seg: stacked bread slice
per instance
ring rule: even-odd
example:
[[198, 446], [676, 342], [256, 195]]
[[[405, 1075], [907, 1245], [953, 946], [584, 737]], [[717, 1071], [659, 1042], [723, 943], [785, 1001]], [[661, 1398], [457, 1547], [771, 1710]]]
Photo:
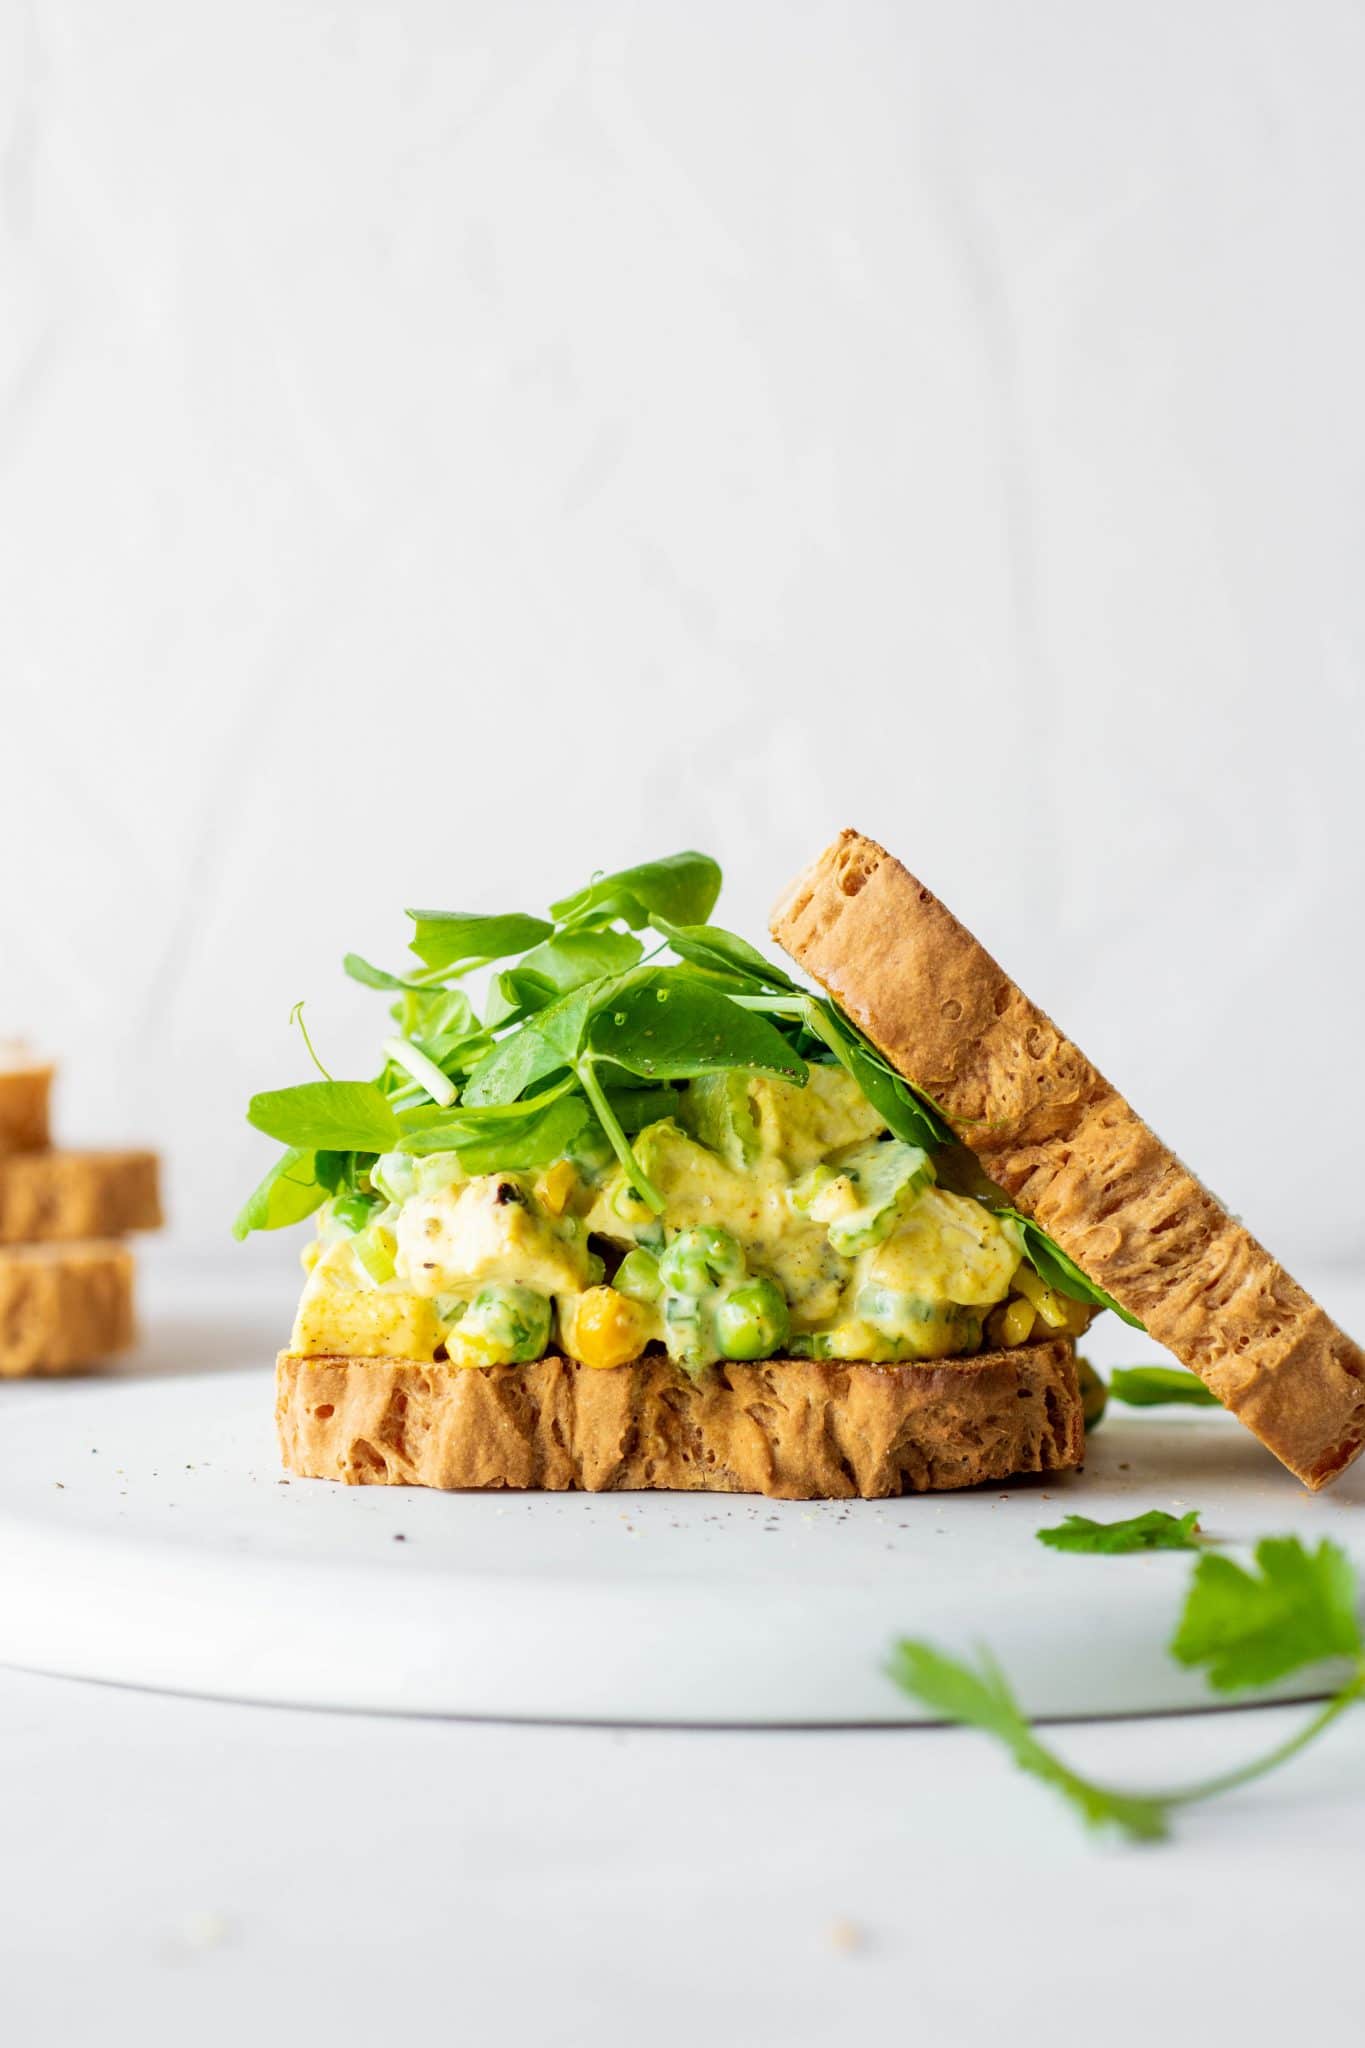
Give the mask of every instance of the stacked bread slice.
[[796, 962], [828, 991], [895, 1070], [931, 1099], [1010, 1200], [1191, 1371], [1306, 1487], [1319, 1489], [1347, 1468], [1365, 1447], [1365, 1349], [1353, 1341], [1193, 1175], [1068, 1037], [1033, 1003], [941, 902], [878, 843], [847, 830], [793, 884], [773, 913], [772, 932]]
[[129, 1231], [159, 1227], [161, 1219], [157, 1157], [147, 1151], [78, 1151], [54, 1148], [50, 1141], [49, 1110], [53, 1068], [15, 1047], [0, 1046], [0, 1379], [78, 1371], [127, 1347], [133, 1338], [133, 1257], [122, 1241]]

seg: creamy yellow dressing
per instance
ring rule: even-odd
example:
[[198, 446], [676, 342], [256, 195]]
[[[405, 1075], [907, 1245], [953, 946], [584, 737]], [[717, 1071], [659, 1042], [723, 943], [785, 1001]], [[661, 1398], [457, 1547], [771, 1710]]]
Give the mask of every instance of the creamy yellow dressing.
[[[980, 1348], [985, 1317], [1010, 1298], [1023, 1253], [1018, 1228], [969, 1198], [938, 1187], [925, 1156], [889, 1137], [879, 1115], [841, 1067], [814, 1065], [804, 1090], [775, 1079], [729, 1075], [683, 1094], [682, 1119], [651, 1124], [632, 1141], [641, 1163], [665, 1202], [658, 1216], [635, 1193], [619, 1164], [571, 1158], [540, 1172], [465, 1176], [452, 1154], [378, 1176], [396, 1197], [358, 1240], [324, 1212], [292, 1338], [295, 1351], [497, 1362], [497, 1344], [543, 1340], [534, 1316], [498, 1320], [506, 1300], [552, 1305], [548, 1344], [590, 1364], [616, 1365], [660, 1341], [691, 1371], [719, 1356], [767, 1355], [734, 1347], [735, 1318], [724, 1305], [776, 1287], [784, 1301], [781, 1352], [875, 1361], [929, 1358]], [[668, 1251], [714, 1231], [735, 1247], [734, 1266], [696, 1283], [638, 1286]], [[619, 1292], [610, 1285], [618, 1260], [628, 1252]]]
[[832, 1255], [825, 1227], [795, 1213], [788, 1198], [794, 1179], [779, 1157], [767, 1153], [738, 1169], [667, 1121], [640, 1133], [635, 1148], [667, 1204], [661, 1219], [635, 1197], [620, 1167], [613, 1170], [598, 1192], [586, 1218], [589, 1232], [625, 1244], [650, 1243], [662, 1221], [665, 1233], [703, 1225], [728, 1229], [745, 1251], [752, 1269], [768, 1273], [782, 1285], [791, 1306], [794, 1326], [809, 1329], [833, 1314], [846, 1277], [845, 1264]]

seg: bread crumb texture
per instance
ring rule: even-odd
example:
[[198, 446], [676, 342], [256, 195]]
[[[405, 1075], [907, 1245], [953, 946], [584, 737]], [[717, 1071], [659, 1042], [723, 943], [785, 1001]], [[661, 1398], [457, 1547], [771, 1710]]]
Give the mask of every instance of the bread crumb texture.
[[132, 1255], [118, 1244], [93, 1243], [70, 1246], [35, 1245], [0, 1250], [0, 1379], [66, 1373], [88, 1367], [127, 1347], [134, 1338]]
[[162, 1223], [157, 1156], [147, 1151], [85, 1152], [59, 1150], [0, 1157], [0, 1245], [30, 1241], [69, 1241], [118, 1236], [130, 1231], [156, 1228]]
[[1073, 1347], [1061, 1338], [1013, 1350], [919, 1365], [889, 1366], [782, 1360], [719, 1366], [694, 1383], [664, 1358], [609, 1370], [592, 1370], [553, 1356], [528, 1365], [471, 1369], [395, 1358], [357, 1359], [280, 1354], [277, 1375], [277, 1418], [283, 1463], [292, 1473], [356, 1484], [414, 1484], [443, 1489], [666, 1490], [753, 1493], [788, 1499], [875, 1497], [960, 1488], [1013, 1475], [1074, 1469], [1083, 1458], [1084, 1434]]
[[795, 883], [773, 911], [772, 934], [799, 965], [820, 982], [895, 1067], [936, 1102], [995, 1184], [1178, 1358], [1307, 1486], [1320, 1488], [1352, 1462], [1365, 1442], [1365, 1354], [1191, 1173], [1062, 1032], [1023, 993], [936, 897], [875, 842], [848, 830]]

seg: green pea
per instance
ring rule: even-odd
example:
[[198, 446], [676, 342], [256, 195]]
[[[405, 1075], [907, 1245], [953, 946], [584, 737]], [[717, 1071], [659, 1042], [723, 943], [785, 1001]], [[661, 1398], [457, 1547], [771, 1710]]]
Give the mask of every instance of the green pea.
[[931, 1327], [941, 1326], [967, 1314], [952, 1304], [913, 1296], [875, 1284], [862, 1287], [857, 1294], [854, 1306], [856, 1315], [891, 1339], [915, 1337]]
[[710, 1333], [711, 1320], [696, 1297], [669, 1293], [663, 1299], [664, 1343], [670, 1359], [690, 1373], [697, 1374], [715, 1359], [717, 1352]]
[[712, 1288], [742, 1279], [745, 1271], [744, 1254], [736, 1239], [727, 1231], [718, 1227], [700, 1226], [677, 1232], [659, 1259], [659, 1274], [664, 1284], [672, 1293], [698, 1296]]
[[526, 1363], [542, 1357], [550, 1337], [551, 1304], [547, 1296], [517, 1284], [490, 1284], [478, 1289], [459, 1324], [461, 1339], [478, 1339], [501, 1363]]
[[732, 1289], [717, 1306], [715, 1314], [717, 1340], [724, 1357], [736, 1360], [756, 1360], [771, 1356], [789, 1341], [790, 1321], [787, 1303], [781, 1289], [769, 1278], [757, 1278]]
[[348, 1232], [356, 1233], [365, 1229], [379, 1204], [371, 1198], [357, 1193], [333, 1199], [330, 1213], [333, 1220]]
[[618, 1292], [640, 1302], [651, 1303], [657, 1301], [662, 1289], [657, 1259], [647, 1250], [635, 1248], [622, 1259], [612, 1283]]

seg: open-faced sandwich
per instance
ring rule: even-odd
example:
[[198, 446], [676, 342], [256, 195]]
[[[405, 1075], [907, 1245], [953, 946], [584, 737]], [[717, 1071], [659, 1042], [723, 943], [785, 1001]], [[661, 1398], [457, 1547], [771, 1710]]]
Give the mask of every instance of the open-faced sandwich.
[[[942, 1489], [1079, 1464], [1085, 1401], [1073, 1345], [1100, 1307], [1149, 1323], [1171, 1346], [1200, 1320], [1185, 1267], [1217, 1234], [1153, 1209], [1148, 1258], [1134, 1250], [1142, 1191], [1106, 1165], [1157, 1141], [933, 899], [871, 843], [846, 836], [783, 902], [775, 930], [832, 994], [818, 996], [711, 919], [721, 879], [715, 862], [691, 852], [597, 879], [540, 917], [414, 912], [414, 971], [396, 976], [349, 955], [347, 972], [390, 997], [393, 1026], [376, 1081], [320, 1079], [254, 1097], [249, 1120], [288, 1147], [237, 1218], [238, 1235], [318, 1216], [292, 1339], [278, 1366], [278, 1417], [285, 1464], [305, 1476], [451, 1487], [712, 1489], [810, 1498]], [[1207, 1371], [1214, 1386], [1309, 1483], [1321, 1483], [1360, 1443], [1343, 1408], [1331, 1455], [1274, 1426], [1287, 1402], [1240, 1401]], [[1266, 1297], [1306, 1315], [1365, 1406], [1365, 1360], [1254, 1246]], [[1260, 1369], [1214, 1264], [1203, 1284], [1245, 1374]], [[493, 970], [481, 1021], [462, 984], [478, 968]], [[1288, 1369], [1321, 1387], [1325, 1363], [1299, 1347]], [[1093, 1110], [1106, 1138], [1095, 1153], [1075, 1107]], [[1223, 1352], [1191, 1340], [1189, 1362], [1202, 1371]], [[1217, 1208], [1187, 1175], [1179, 1201]]]

